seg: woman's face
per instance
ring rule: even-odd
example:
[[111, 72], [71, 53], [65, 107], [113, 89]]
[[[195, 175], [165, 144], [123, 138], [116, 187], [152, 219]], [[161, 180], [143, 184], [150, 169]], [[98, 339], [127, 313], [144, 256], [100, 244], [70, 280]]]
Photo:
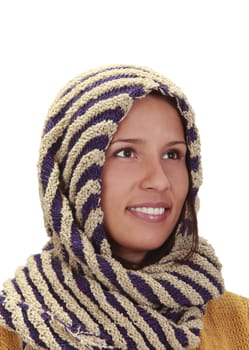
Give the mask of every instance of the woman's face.
[[177, 111], [163, 97], [150, 95], [140, 100], [136, 100], [125, 119], [121, 122], [106, 153], [106, 160], [103, 168], [102, 179], [103, 186], [102, 190], [101, 203], [104, 214], [104, 223], [114, 254], [132, 263], [140, 263], [148, 251], [159, 248], [169, 237], [177, 222], [187, 195], [189, 184], [185, 158], [187, 149], [185, 141], [183, 128]]

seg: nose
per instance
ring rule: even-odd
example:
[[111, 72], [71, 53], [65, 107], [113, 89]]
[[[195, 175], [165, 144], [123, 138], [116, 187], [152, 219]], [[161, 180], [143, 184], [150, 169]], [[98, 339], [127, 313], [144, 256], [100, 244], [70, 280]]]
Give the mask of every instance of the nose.
[[152, 162], [152, 160], [146, 162], [141, 169], [142, 173], [141, 187], [144, 189], [148, 190], [163, 191], [168, 190], [170, 187], [170, 181], [165, 168], [163, 165], [161, 160], [155, 160], [155, 158]]

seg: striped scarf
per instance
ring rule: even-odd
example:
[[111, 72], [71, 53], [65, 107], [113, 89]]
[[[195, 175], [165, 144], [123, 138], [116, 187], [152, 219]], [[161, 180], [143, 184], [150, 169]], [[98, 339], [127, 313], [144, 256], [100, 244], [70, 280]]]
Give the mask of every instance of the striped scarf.
[[199, 136], [194, 121], [194, 114], [184, 94], [170, 80], [147, 68], [128, 65], [114, 65], [93, 70], [75, 78], [59, 93], [48, 113], [43, 132], [38, 165], [41, 201], [46, 230], [50, 239], [40, 254], [31, 256], [24, 267], [17, 269], [14, 279], [4, 282], [4, 289], [0, 294], [0, 324], [18, 333], [23, 341], [23, 349], [65, 349], [69, 350], [82, 349], [195, 349], [199, 344], [202, 318], [207, 302], [223, 293], [223, 283], [220, 271], [221, 267], [212, 248], [204, 239], [200, 239], [198, 250], [191, 258], [182, 263], [176, 263], [189, 252], [192, 242], [187, 215], [177, 224], [175, 242], [170, 252], [158, 262], [137, 270], [128, 269], [113, 257], [103, 224], [103, 213], [100, 206], [101, 182], [101, 172], [105, 159], [105, 152], [120, 122], [125, 117], [135, 100], [155, 91], [175, 99], [184, 127], [189, 156], [188, 160], [191, 171], [192, 190], [196, 198], [201, 181], [200, 150]]

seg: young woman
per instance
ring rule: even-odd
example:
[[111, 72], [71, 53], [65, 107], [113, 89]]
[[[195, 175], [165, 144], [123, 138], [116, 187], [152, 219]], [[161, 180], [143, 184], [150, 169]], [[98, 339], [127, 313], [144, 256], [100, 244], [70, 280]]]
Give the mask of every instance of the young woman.
[[198, 132], [195, 125], [193, 112], [184, 94], [169, 80], [148, 68], [133, 66], [117, 65], [105, 67], [85, 73], [70, 82], [59, 94], [49, 111], [42, 137], [39, 164], [40, 194], [49, 241], [40, 254], [29, 257], [26, 266], [17, 270], [15, 278], [4, 283], [4, 289], [0, 295], [0, 349], [157, 349], [249, 349], [249, 300], [224, 291], [221, 266], [211, 246], [202, 238], [198, 237], [196, 212], [198, 205], [198, 192], [201, 182], [200, 147]]

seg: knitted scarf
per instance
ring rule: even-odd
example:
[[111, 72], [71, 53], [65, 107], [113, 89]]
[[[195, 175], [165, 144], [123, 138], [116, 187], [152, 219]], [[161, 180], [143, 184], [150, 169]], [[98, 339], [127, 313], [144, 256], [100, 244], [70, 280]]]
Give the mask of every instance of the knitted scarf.
[[48, 113], [43, 132], [38, 165], [41, 201], [46, 230], [50, 239], [40, 254], [31, 256], [24, 267], [18, 268], [14, 279], [4, 282], [4, 289], [0, 294], [0, 325], [17, 332], [23, 341], [23, 349], [95, 349], [195, 349], [199, 344], [202, 318], [207, 302], [223, 293], [223, 283], [220, 271], [221, 267], [212, 248], [205, 240], [200, 238], [198, 250], [194, 255], [183, 263], [178, 262], [189, 252], [192, 242], [192, 233], [189, 228], [187, 210], [184, 218], [177, 225], [174, 245], [170, 252], [156, 263], [137, 270], [128, 269], [113, 257], [103, 224], [103, 213], [100, 205], [101, 183], [101, 172], [105, 159], [105, 152], [119, 124], [127, 114], [135, 99], [142, 98], [155, 91], [175, 99], [184, 128], [189, 155], [188, 160], [191, 173], [192, 190], [196, 198], [201, 181], [200, 148], [198, 131], [194, 123], [194, 114], [184, 94], [170, 80], [147, 68], [128, 65], [118, 65], [99, 68], [81, 75], [70, 82], [58, 95]]

